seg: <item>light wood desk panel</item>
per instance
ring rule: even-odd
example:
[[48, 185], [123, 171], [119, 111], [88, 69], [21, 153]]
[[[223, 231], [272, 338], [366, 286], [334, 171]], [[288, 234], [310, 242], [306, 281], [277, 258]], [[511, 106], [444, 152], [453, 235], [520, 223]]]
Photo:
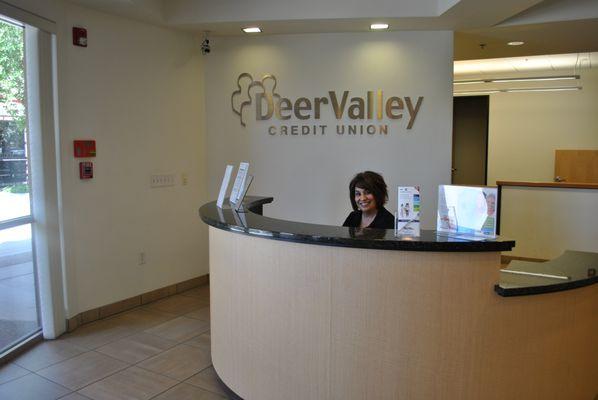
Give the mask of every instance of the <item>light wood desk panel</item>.
[[444, 252], [373, 250], [294, 243], [250, 236], [210, 227], [211, 334], [213, 363], [220, 377], [229, 387], [246, 400], [404, 399], [408, 400], [553, 399], [592, 399], [598, 392], [598, 347], [594, 344], [598, 325], [598, 286], [542, 295], [504, 298], [493, 292], [493, 285], [499, 280], [500, 252]]

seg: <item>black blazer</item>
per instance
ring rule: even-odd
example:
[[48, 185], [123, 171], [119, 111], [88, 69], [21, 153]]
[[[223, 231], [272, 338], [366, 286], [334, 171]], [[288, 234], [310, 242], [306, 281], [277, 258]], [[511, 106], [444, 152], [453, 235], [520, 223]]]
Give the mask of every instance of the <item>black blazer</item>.
[[[395, 226], [394, 215], [387, 210], [383, 207], [377, 212], [377, 215], [367, 228], [388, 229], [394, 229]], [[349, 227], [359, 227], [361, 222], [362, 211], [358, 210], [356, 211], [352, 211], [346, 219], [342, 226]]]

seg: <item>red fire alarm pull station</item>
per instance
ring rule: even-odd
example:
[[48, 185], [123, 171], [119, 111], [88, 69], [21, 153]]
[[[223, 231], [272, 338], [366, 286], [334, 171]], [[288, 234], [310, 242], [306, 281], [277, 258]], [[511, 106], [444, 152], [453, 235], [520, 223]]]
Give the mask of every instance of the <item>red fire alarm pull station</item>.
[[93, 163], [88, 161], [84, 162], [79, 162], [79, 167], [80, 179], [89, 179], [93, 178]]
[[77, 27], [73, 27], [73, 45], [83, 47], [87, 47], [87, 31], [85, 28]]
[[87, 158], [96, 156], [96, 144], [95, 140], [74, 140], [74, 157], [79, 158]]

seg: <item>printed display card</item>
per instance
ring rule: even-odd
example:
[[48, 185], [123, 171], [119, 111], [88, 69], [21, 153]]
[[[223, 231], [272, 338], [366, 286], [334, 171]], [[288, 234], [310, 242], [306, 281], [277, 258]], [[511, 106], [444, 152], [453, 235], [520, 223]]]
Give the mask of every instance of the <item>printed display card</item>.
[[398, 186], [398, 208], [396, 219], [395, 235], [414, 236], [420, 236], [420, 207], [421, 203], [420, 192], [420, 186]]
[[219, 195], [217, 201], [217, 206], [218, 208], [222, 208], [225, 196], [226, 196], [226, 192], [228, 188], [233, 168], [235, 168], [231, 165], [227, 165], [223, 178], [220, 189]]
[[241, 196], [243, 192], [248, 171], [249, 167], [249, 163], [245, 162], [241, 162], [240, 164], [230, 197], [230, 202], [236, 205], [239, 201], [239, 197]]

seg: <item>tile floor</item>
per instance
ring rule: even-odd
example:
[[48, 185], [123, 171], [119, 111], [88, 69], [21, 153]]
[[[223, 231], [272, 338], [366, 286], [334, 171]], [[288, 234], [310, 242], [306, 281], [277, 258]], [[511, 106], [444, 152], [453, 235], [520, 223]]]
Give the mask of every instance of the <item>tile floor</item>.
[[209, 286], [202, 286], [84, 326], [55, 340], [44, 341], [11, 362], [0, 366], [0, 400], [82, 400], [143, 399], [170, 400], [212, 400], [233, 398], [220, 383], [211, 364], [209, 312]]

